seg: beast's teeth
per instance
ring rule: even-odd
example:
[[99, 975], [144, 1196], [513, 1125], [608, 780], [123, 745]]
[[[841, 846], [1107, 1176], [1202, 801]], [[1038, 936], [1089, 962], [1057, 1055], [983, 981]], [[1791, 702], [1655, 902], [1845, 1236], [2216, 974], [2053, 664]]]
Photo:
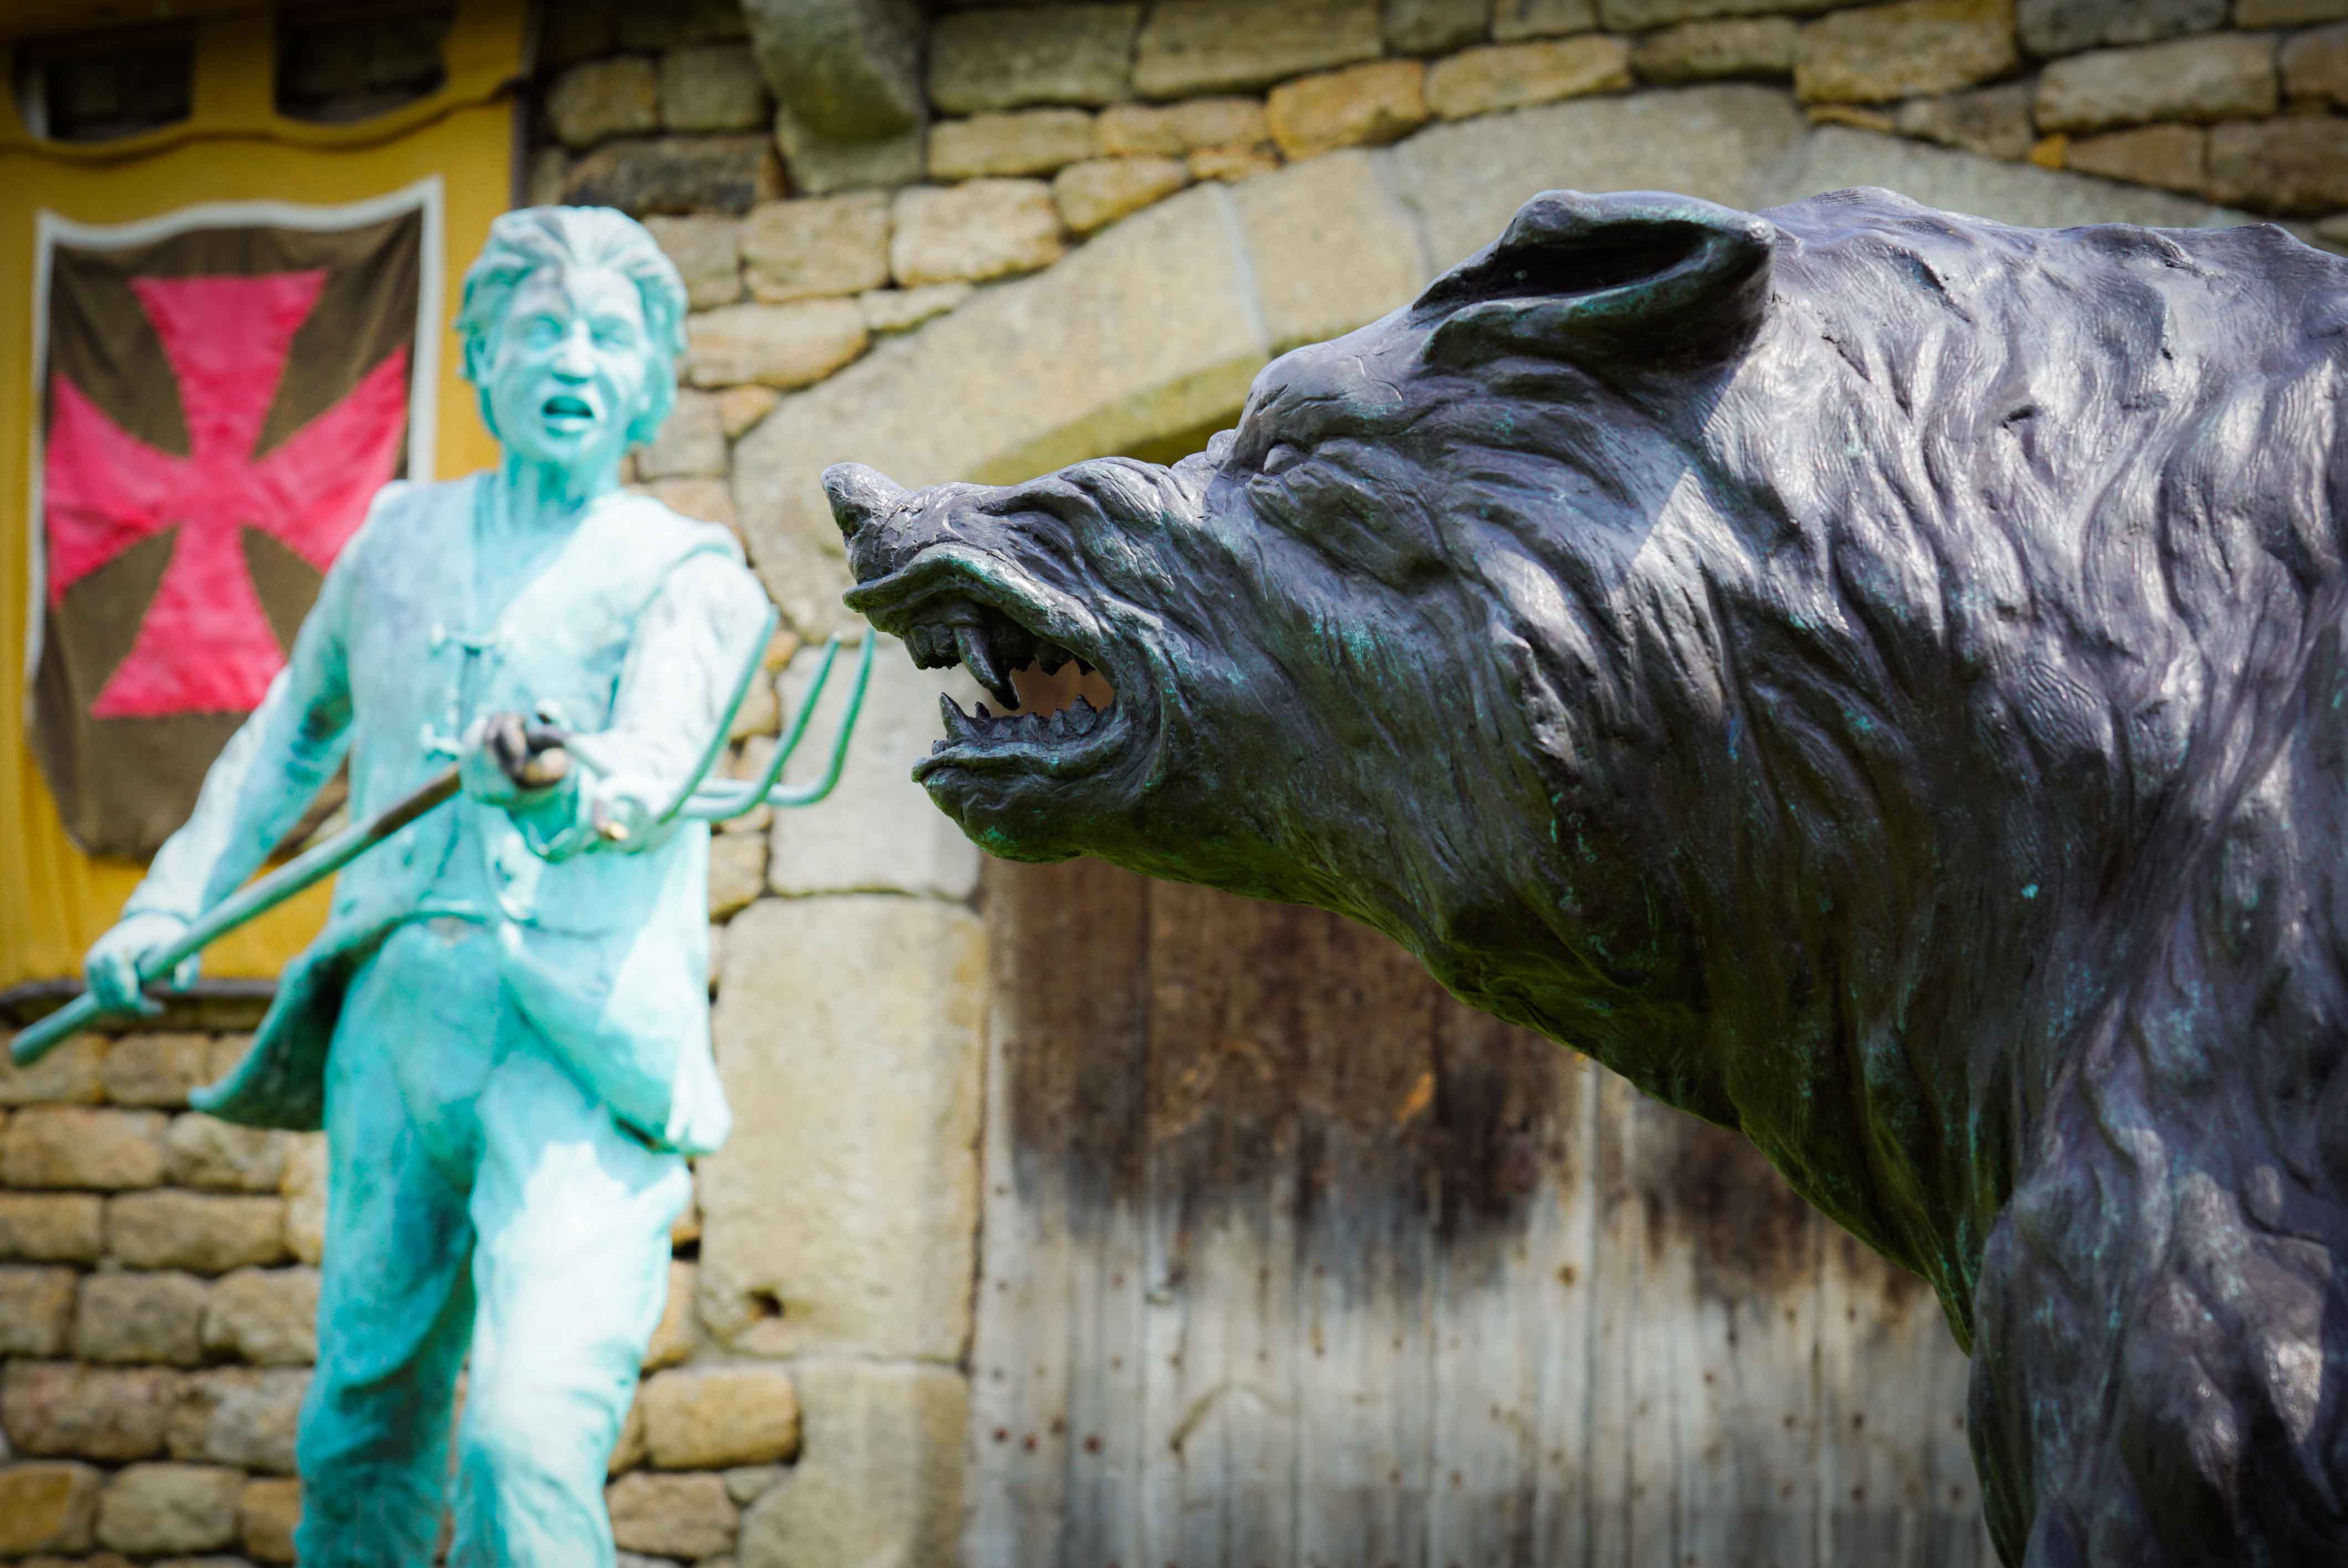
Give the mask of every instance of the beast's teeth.
[[1095, 667], [1080, 657], [1076, 660], [1080, 676], [1088, 676], [1094, 673]]
[[976, 625], [956, 626], [953, 633], [962, 661], [983, 687], [1007, 708], [1017, 707], [1017, 699], [995, 658], [985, 632]]
[[1046, 641], [1040, 643], [1035, 657], [1035, 664], [1046, 674], [1055, 672], [1067, 663], [1072, 655], [1068, 651], [1054, 643]]
[[974, 739], [979, 733], [976, 725], [970, 716], [963, 713], [950, 694], [941, 693], [941, 712], [950, 739]]

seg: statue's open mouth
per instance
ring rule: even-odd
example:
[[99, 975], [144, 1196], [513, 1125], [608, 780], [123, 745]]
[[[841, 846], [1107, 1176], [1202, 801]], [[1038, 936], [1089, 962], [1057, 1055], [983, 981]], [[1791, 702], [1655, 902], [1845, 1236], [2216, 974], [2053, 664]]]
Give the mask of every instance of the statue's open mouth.
[[983, 701], [966, 713], [949, 693], [940, 695], [946, 733], [913, 771], [918, 782], [950, 767], [983, 773], [1036, 773], [1065, 779], [1095, 772], [1111, 761], [1129, 740], [1133, 704], [1118, 701], [1116, 655], [1097, 619], [1079, 601], [1034, 581], [1004, 561], [954, 545], [934, 547], [897, 572], [853, 590], [847, 601], [881, 630], [902, 638], [918, 668], [963, 667], [1003, 707], [995, 712]]

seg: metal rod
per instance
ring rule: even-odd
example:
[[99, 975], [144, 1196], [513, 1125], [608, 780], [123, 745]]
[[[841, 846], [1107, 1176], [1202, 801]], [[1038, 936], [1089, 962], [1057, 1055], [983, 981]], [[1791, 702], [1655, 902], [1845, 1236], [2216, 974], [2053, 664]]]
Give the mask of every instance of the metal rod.
[[[340, 870], [345, 865], [453, 797], [459, 788], [458, 770], [452, 766], [437, 774], [425, 785], [366, 823], [355, 825], [308, 849], [275, 871], [242, 887], [190, 924], [180, 937], [144, 958], [137, 968], [141, 988], [161, 979], [217, 938]], [[101, 1005], [93, 993], [86, 993], [15, 1035], [11, 1055], [18, 1066], [30, 1064], [64, 1040], [114, 1010]]]
[[836, 636], [829, 641], [814, 679], [785, 737], [757, 780], [707, 784], [698, 791], [685, 815], [705, 820], [721, 820], [744, 814], [763, 804], [785, 809], [812, 804], [825, 798], [835, 787], [843, 771], [845, 755], [867, 692], [878, 638], [868, 631], [862, 641], [857, 671], [836, 735], [825, 774], [818, 783], [808, 785], [778, 787], [779, 775], [808, 727], [836, 657], [841, 640]]

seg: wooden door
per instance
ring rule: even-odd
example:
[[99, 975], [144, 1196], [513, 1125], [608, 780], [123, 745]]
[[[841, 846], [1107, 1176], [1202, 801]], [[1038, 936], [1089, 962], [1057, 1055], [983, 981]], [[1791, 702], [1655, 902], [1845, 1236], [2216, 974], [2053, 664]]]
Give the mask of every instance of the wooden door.
[[1962, 1428], [1964, 1367], [1928, 1289], [1817, 1218], [1744, 1142], [1652, 1102], [1577, 1055], [1459, 1005], [1385, 938], [1332, 916], [1141, 879], [1090, 861], [1051, 866], [991, 866], [984, 897], [994, 956], [966, 1559], [976, 1568], [1581, 1568], [1991, 1564]]

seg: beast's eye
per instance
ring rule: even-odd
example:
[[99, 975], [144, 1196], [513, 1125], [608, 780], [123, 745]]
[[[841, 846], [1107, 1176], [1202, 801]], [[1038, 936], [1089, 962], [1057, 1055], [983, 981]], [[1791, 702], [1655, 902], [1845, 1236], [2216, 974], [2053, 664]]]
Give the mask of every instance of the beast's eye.
[[1289, 442], [1278, 442], [1269, 448], [1259, 466], [1260, 472], [1268, 476], [1279, 474], [1301, 462], [1305, 455], [1302, 448]]

